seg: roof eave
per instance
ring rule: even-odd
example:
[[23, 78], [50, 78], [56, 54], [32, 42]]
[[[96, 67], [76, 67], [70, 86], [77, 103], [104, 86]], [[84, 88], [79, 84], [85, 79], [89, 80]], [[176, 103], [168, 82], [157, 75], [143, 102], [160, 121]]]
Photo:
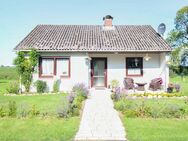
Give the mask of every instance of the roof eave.
[[[123, 52], [171, 52], [172, 50], [173, 49], [169, 50], [36, 50], [39, 52], [106, 52], [111, 53], [118, 52], [122, 53], [121, 52], [125, 53]], [[28, 49], [29, 50], [25, 50], [21, 49], [19, 50], [16, 49], [13, 51], [17, 52], [22, 51], [26, 51], [24, 52], [32, 51]]]

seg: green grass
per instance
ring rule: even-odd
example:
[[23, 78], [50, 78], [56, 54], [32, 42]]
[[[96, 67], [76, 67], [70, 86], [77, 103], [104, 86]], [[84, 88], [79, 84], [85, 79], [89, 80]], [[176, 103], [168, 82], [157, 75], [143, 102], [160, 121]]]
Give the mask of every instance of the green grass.
[[129, 141], [186, 141], [188, 138], [188, 133], [187, 135], [188, 127], [188, 119], [153, 119], [135, 118], [127, 118], [123, 117], [122, 121], [125, 126], [127, 134], [127, 137]]
[[181, 91], [182, 95], [184, 95], [188, 96], [188, 76], [184, 76], [182, 80], [181, 76], [174, 76], [176, 77], [171, 77], [170, 80], [170, 82], [180, 84], [181, 86]]
[[56, 112], [57, 108], [57, 107], [61, 100], [65, 95], [66, 94], [58, 94], [54, 95], [45, 95], [29, 96], [0, 96], [0, 105], [8, 105], [8, 102], [11, 101], [15, 101], [18, 107], [22, 104], [26, 104], [30, 106], [30, 107], [34, 105], [35, 105], [37, 109], [41, 112], [46, 112], [51, 115], [54, 115], [57, 111]]
[[2, 94], [6, 93], [6, 89], [9, 85], [9, 82], [11, 82], [11, 80], [1, 80], [0, 78], [0, 94]]
[[[79, 125], [80, 118], [78, 116], [76, 117], [71, 117], [66, 119], [60, 118], [57, 117], [57, 107], [59, 104], [62, 98], [65, 98], [66, 94], [58, 94], [54, 95], [46, 95], [24, 96], [0, 96], [0, 105], [5, 105], [3, 106], [8, 107], [9, 100], [10, 101], [15, 101], [18, 108], [19, 108], [21, 104], [25, 103], [30, 106], [35, 105], [38, 111], [39, 110], [40, 111], [40, 115], [35, 117], [29, 116], [25, 118], [19, 118], [19, 116], [15, 117], [17, 118], [12, 118], [8, 117], [0, 118], [0, 141], [10, 140], [21, 141], [52, 141], [50, 140], [57, 141], [65, 141], [72, 140], [74, 137], [78, 129]], [[43, 118], [42, 113], [48, 113], [48, 115], [44, 117]]]
[[[186, 141], [188, 138], [188, 133], [187, 135], [188, 127], [188, 119], [187, 115], [188, 109], [188, 104], [187, 104], [185, 99], [176, 99], [167, 98], [163, 99], [139, 99], [121, 100], [117, 102], [115, 102], [115, 107], [123, 112], [121, 118], [125, 128], [128, 140], [131, 141]], [[138, 109], [143, 106], [143, 100], [146, 107], [146, 109], [144, 110], [148, 111], [148, 106], [150, 110], [150, 108], [155, 107], [153, 112], [158, 114], [160, 118], [152, 118], [147, 116], [143, 116], [128, 118], [128, 113], [127, 113], [123, 111], [134, 109], [136, 106]], [[180, 107], [185, 110], [185, 114], [184, 118], [165, 118], [167, 116], [162, 116], [164, 114], [160, 114], [160, 111], [164, 110], [165, 105], [171, 105], [172, 107], [172, 112], [175, 113], [174, 109], [177, 109], [174, 107]], [[168, 109], [167, 111], [163, 111], [166, 113], [169, 113]], [[142, 112], [140, 111], [143, 115], [143, 110]], [[164, 118], [161, 118], [161, 116], [164, 117]]]
[[0, 94], [2, 94], [6, 93], [6, 88], [10, 85], [8, 84], [12, 81], [19, 80], [19, 77], [15, 67], [0, 67]]
[[68, 141], [73, 139], [78, 129], [79, 122], [79, 118], [77, 117], [71, 117], [73, 118], [65, 119], [50, 118], [44, 119], [35, 118], [29, 119], [0, 119], [0, 140], [3, 141], [12, 141], [10, 140], [19, 141]]
[[18, 80], [19, 78], [18, 74], [15, 67], [0, 67], [0, 80], [5, 80], [3, 79], [8, 80]]

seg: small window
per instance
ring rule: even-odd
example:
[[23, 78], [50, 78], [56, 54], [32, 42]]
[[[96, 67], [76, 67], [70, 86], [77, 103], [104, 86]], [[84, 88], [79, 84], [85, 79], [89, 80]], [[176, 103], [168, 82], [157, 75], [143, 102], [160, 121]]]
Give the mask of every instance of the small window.
[[139, 57], [129, 57], [131, 58], [126, 58], [126, 75], [129, 76], [142, 76], [143, 74], [143, 69], [142, 71], [143, 67], [143, 58]]
[[53, 77], [55, 75], [59, 77], [59, 76], [62, 77], [70, 77], [70, 58], [58, 57], [42, 57], [41, 59], [40, 57], [39, 66], [39, 76], [42, 77]]
[[61, 59], [57, 59], [56, 66], [57, 66], [56, 69], [57, 73], [56, 71], [57, 76], [69, 76], [69, 59], [67, 58], [59, 58]]
[[42, 73], [41, 71], [42, 75], [53, 75], [54, 73], [54, 59], [48, 59], [50, 58], [46, 59], [42, 59]]

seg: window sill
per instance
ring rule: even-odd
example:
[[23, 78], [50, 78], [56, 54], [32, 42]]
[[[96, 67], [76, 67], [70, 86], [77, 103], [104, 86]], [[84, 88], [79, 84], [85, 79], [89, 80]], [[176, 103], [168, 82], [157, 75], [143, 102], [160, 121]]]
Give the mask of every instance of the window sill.
[[66, 76], [60, 75], [60, 78], [70, 78], [70, 76]]
[[143, 77], [143, 74], [139, 75], [131, 75], [127, 74], [126, 76], [131, 77]]
[[38, 77], [43, 78], [53, 78], [53, 75], [41, 75]]

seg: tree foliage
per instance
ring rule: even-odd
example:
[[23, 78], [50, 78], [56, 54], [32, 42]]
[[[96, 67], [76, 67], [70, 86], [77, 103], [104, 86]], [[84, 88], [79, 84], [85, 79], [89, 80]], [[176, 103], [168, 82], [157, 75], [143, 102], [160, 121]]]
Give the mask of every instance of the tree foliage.
[[33, 73], [38, 62], [38, 59], [39, 55], [35, 49], [33, 49], [29, 52], [24, 52], [22, 51], [18, 52], [17, 57], [14, 61], [14, 63], [16, 66], [18, 72], [21, 77], [21, 84], [23, 84], [25, 88], [25, 91], [28, 92], [29, 92], [32, 81], [32, 73]]
[[184, 46], [188, 45], [188, 6], [186, 6], [177, 11], [175, 19], [175, 27], [168, 35], [167, 40], [173, 47], [177, 47]]

